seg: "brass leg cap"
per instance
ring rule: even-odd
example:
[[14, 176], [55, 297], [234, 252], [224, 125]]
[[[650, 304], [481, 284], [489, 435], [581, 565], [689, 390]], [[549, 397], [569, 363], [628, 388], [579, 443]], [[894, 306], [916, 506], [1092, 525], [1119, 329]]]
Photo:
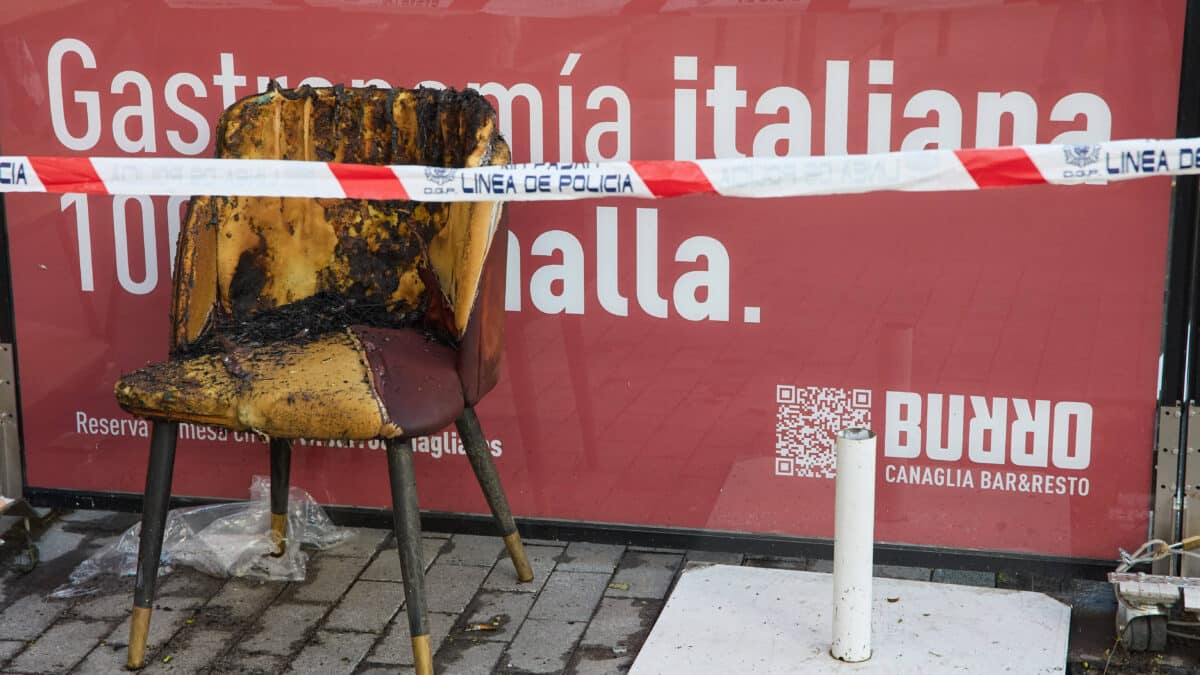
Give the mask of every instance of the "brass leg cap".
[[414, 668], [416, 675], [433, 675], [432, 656], [430, 647], [429, 634], [424, 635], [415, 636], [411, 637], [414, 661]]
[[274, 557], [282, 557], [286, 551], [287, 518], [287, 514], [279, 514], [271, 513], [271, 540], [275, 547], [275, 551], [271, 555]]
[[151, 612], [151, 608], [135, 607], [132, 611], [129, 643], [127, 657], [127, 667], [131, 669], [141, 669], [144, 665]]
[[506, 548], [513, 563], [519, 582], [526, 583], [532, 581], [533, 577], [533, 573], [525, 552], [522, 541], [518, 532], [514, 532], [503, 537]]

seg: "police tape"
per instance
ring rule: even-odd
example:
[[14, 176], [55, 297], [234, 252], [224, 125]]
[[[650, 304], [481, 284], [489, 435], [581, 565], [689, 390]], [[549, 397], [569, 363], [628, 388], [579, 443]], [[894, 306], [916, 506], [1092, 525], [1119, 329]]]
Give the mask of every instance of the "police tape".
[[460, 169], [408, 165], [386, 166], [258, 159], [0, 156], [0, 193], [27, 192], [144, 195], [217, 195], [441, 201], [545, 201], [616, 197], [661, 198], [703, 193], [746, 198], [789, 197], [893, 191], [952, 191], [1048, 184], [1057, 185], [1097, 184], [1153, 176], [1200, 174], [1200, 138], [1157, 140], [1126, 140], [1076, 145], [1048, 145], [958, 150], [928, 150], [860, 155], [771, 158], [635, 161], [571, 164], [523, 164]]

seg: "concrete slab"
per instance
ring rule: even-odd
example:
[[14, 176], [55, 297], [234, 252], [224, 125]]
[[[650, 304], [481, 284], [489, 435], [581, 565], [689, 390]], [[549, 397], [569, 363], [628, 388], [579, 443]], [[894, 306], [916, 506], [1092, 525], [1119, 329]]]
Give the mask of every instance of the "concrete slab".
[[360, 633], [339, 633], [319, 631], [293, 660], [288, 673], [320, 675], [351, 675], [372, 645], [376, 636]]
[[477, 675], [495, 672], [494, 668], [506, 646], [503, 642], [472, 642], [468, 640], [450, 642], [439, 651], [434, 660], [435, 672], [441, 675]]
[[34, 642], [11, 664], [3, 671], [14, 673], [41, 673], [64, 672], [82, 660], [96, 646], [100, 639], [109, 629], [108, 623], [79, 620], [59, 621]]
[[683, 555], [644, 552], [630, 549], [624, 556], [605, 592], [606, 597], [633, 597], [651, 599], [661, 599], [666, 597], [673, 579], [683, 560]]
[[[282, 593], [286, 585], [282, 582], [267, 582], [235, 578], [228, 581], [209, 601], [197, 619], [205, 624], [210, 624], [216, 627], [227, 628], [250, 620], [261, 612]], [[124, 611], [129, 611], [127, 606]]]
[[609, 580], [608, 575], [582, 572], [565, 572], [555, 571], [548, 579], [544, 588], [528, 615], [530, 618], [571, 622], [586, 622], [590, 619], [602, 597]]
[[381, 633], [404, 602], [404, 589], [401, 583], [381, 581], [366, 581], [360, 580], [354, 584], [326, 619], [325, 628], [336, 631]]
[[[284, 599], [305, 602], [335, 602], [346, 592], [366, 566], [369, 559], [360, 556], [344, 557], [334, 557], [326, 556], [323, 554], [310, 559], [305, 582], [293, 585], [284, 593], [291, 596]], [[354, 540], [362, 545], [364, 539]]]
[[142, 675], [154, 675], [170, 673], [174, 675], [189, 675], [197, 673], [207, 673], [212, 665], [236, 640], [236, 634], [228, 631], [197, 629], [193, 627], [184, 630], [177, 634], [165, 648], [164, 653], [148, 664]]
[[273, 604], [260, 616], [255, 629], [248, 632], [238, 646], [240, 650], [253, 653], [267, 653], [278, 656], [290, 656], [302, 645], [304, 639], [327, 611], [327, 607], [323, 605], [294, 603], [296, 604]]
[[[364, 580], [402, 582], [402, 569], [399, 555], [393, 541], [393, 545], [383, 548], [374, 560], [359, 577]], [[440, 553], [447, 540], [443, 538], [424, 536], [422, 540], [422, 562], [426, 571], [432, 566]]]
[[586, 572], [612, 574], [625, 550], [625, 546], [599, 544], [583, 542], [571, 542], [558, 558], [557, 570], [565, 572]]
[[[563, 673], [578, 641], [586, 628], [586, 622], [575, 622], [529, 618], [524, 622], [508, 650], [506, 656], [500, 659], [501, 672], [513, 671], [524, 674]], [[672, 670], [673, 675], [689, 671], [679, 670]]]
[[320, 556], [329, 557], [361, 557], [370, 558], [380, 549], [390, 534], [390, 530], [384, 529], [360, 528], [348, 528], [352, 534], [345, 542], [321, 552]]
[[[392, 621], [386, 634], [375, 645], [366, 661], [381, 664], [387, 664], [395, 672], [395, 665], [401, 666], [399, 670], [410, 673], [413, 660], [407, 611], [400, 611]], [[428, 615], [431, 649], [435, 655], [443, 643], [447, 638], [457, 618], [456, 614], [448, 614], [432, 612]]]
[[491, 567], [504, 550], [503, 540], [497, 536], [490, 536], [455, 534], [441, 550], [438, 563], [446, 564]]
[[830, 657], [832, 575], [812, 572], [714, 565], [686, 568], [631, 670], [629, 675], [747, 673], [760, 674], [823, 673], [875, 673], [924, 675], [931, 672], [1062, 673], [1066, 669], [1070, 608], [1040, 593], [879, 578], [874, 579], [873, 656], [868, 662], [847, 665]]
[[534, 575], [533, 580], [529, 582], [520, 582], [510, 561], [505, 558], [499, 560], [483, 583], [483, 588], [490, 590], [518, 592], [534, 594], [541, 590], [550, 574], [556, 565], [556, 557], [562, 554], [563, 549], [555, 547], [526, 545], [525, 550]]
[[478, 590], [483, 581], [489, 573], [490, 568], [465, 565], [443, 564], [440, 560], [429, 569], [426, 575], [426, 588], [428, 611], [457, 614], [463, 611]]
[[[474, 597], [463, 614], [463, 620], [460, 629], [475, 641], [496, 641], [507, 642], [511, 640], [526, 617], [534, 601], [533, 594], [483, 590]], [[472, 628], [481, 625], [493, 626], [494, 630], [480, 630]]]
[[69, 604], [67, 601], [46, 599], [39, 593], [33, 593], [18, 600], [5, 609], [0, 616], [0, 639], [23, 640], [33, 640], [55, 621], [67, 608]]

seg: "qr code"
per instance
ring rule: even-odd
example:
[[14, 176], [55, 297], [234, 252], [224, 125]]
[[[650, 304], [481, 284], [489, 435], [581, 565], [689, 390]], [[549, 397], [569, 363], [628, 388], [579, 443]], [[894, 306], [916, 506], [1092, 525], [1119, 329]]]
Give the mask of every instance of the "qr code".
[[830, 387], [799, 387], [788, 385], [776, 385], [777, 413], [775, 475], [804, 477], [833, 478], [836, 474], [836, 459], [834, 449], [835, 434], [848, 427], [870, 427], [872, 392], [866, 389], [846, 389]]

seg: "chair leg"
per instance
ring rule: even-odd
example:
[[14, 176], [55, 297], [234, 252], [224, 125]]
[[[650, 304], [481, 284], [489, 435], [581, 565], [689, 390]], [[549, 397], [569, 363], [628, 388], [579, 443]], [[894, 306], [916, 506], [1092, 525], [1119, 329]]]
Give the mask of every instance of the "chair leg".
[[272, 555], [280, 558], [286, 551], [288, 500], [290, 474], [291, 440], [271, 438], [270, 443], [270, 458], [271, 480], [270, 486], [271, 536], [275, 549]]
[[150, 453], [144, 497], [143, 519], [141, 524], [137, 574], [135, 586], [127, 659], [127, 666], [132, 669], [142, 668], [144, 664], [152, 605], [155, 595], [157, 576], [168, 509], [178, 428], [177, 422], [154, 421], [152, 425]]
[[425, 590], [424, 567], [422, 557], [420, 520], [411, 442], [406, 439], [389, 439], [386, 444], [393, 505], [393, 522], [401, 563], [406, 607], [408, 615], [416, 675], [433, 675]]
[[533, 578], [533, 573], [525, 552], [523, 545], [504, 492], [488, 446], [473, 408], [467, 407], [456, 423], [460, 435], [463, 440], [466, 453], [494, 517], [500, 529], [506, 547], [520, 582], [530, 582]]

